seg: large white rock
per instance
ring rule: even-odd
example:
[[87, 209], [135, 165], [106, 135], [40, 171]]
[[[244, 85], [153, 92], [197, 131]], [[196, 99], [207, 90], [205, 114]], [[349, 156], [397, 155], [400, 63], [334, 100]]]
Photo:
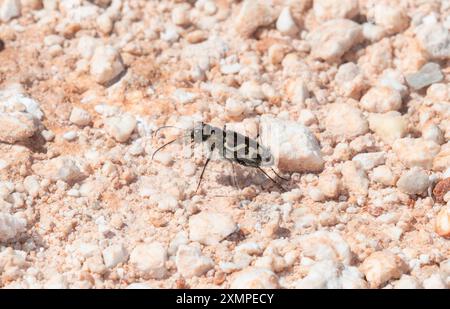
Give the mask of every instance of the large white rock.
[[124, 66], [120, 54], [114, 47], [101, 45], [96, 48], [93, 55], [91, 60], [90, 73], [98, 83], [102, 84], [106, 84], [111, 81], [124, 71]]
[[275, 119], [269, 116], [263, 116], [260, 123], [261, 135], [261, 139], [264, 145], [269, 148], [275, 160], [276, 165], [283, 170], [294, 172], [315, 172], [323, 170], [324, 162], [318, 141], [308, 128], [297, 122], [281, 120]]
[[189, 237], [192, 241], [196, 241], [206, 245], [214, 245], [218, 243], [225, 238], [237, 230], [237, 226], [231, 215], [224, 213], [215, 212], [211, 211], [203, 211], [198, 214], [194, 215], [189, 218]]
[[363, 40], [362, 27], [357, 23], [347, 19], [334, 19], [326, 22], [313, 30], [307, 37], [307, 39], [311, 46], [311, 53], [313, 57], [325, 60], [336, 60], [338, 59], [353, 46], [357, 44]]
[[140, 271], [147, 277], [158, 279], [163, 278], [166, 274], [166, 268], [165, 264], [167, 260], [167, 252], [165, 247], [161, 243], [157, 242], [148, 243], [140, 244], [135, 247], [131, 253], [130, 258], [130, 262]]
[[198, 247], [183, 245], [178, 247], [175, 261], [179, 273], [185, 278], [197, 277], [202, 275], [209, 270], [214, 267], [214, 263], [211, 258], [203, 256], [201, 251]]
[[0, 242], [7, 241], [13, 238], [19, 233], [25, 231], [26, 224], [26, 220], [22, 218], [20, 218], [16, 216], [5, 213], [0, 213]]
[[231, 283], [230, 288], [235, 289], [274, 289], [279, 288], [278, 276], [270, 270], [263, 268], [253, 267], [249, 267], [235, 274], [232, 282]]

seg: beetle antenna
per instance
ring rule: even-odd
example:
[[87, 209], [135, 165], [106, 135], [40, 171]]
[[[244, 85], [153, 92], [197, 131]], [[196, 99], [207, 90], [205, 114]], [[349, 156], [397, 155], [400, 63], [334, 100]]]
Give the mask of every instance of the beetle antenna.
[[153, 160], [155, 155], [156, 155], [157, 152], [169, 145], [178, 140], [178, 138], [177, 138], [173, 140], [172, 140], [169, 142], [163, 145], [156, 150], [155, 151], [152, 155], [152, 158], [151, 159]]
[[180, 130], [184, 130], [180, 128], [175, 126], [171, 126], [167, 125], [169, 126], [163, 126], [158, 128], [153, 134], [156, 135], [161, 129], [170, 128], [175, 128]]

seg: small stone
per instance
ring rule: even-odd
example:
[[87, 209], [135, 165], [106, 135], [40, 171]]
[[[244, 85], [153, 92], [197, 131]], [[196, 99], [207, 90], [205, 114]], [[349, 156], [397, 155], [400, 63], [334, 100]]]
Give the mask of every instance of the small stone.
[[304, 106], [305, 102], [306, 99], [309, 98], [309, 92], [307, 88], [305, 83], [300, 79], [296, 79], [291, 81], [287, 84], [286, 90], [287, 96], [291, 102], [293, 104], [301, 106]]
[[194, 215], [189, 218], [189, 238], [193, 241], [197, 241], [203, 244], [208, 245], [213, 245], [217, 244], [225, 238], [237, 230], [237, 226], [233, 219], [229, 214], [210, 211], [202, 211], [201, 213]]
[[421, 168], [415, 167], [410, 170], [403, 173], [399, 179], [397, 183], [397, 187], [403, 192], [410, 194], [421, 194], [427, 190], [430, 184], [429, 177], [427, 173]]
[[242, 115], [245, 112], [246, 108], [245, 104], [242, 102], [236, 99], [230, 98], [228, 98], [225, 104], [225, 109], [227, 113], [228, 116], [233, 117], [238, 117]]
[[83, 59], [88, 60], [92, 58], [96, 49], [100, 44], [98, 40], [98, 39], [95, 38], [90, 36], [83, 36], [79, 39], [78, 43], [77, 48], [78, 53]]
[[24, 185], [25, 189], [28, 193], [30, 196], [35, 197], [39, 194], [40, 188], [40, 184], [38, 179], [36, 176], [32, 175], [33, 176], [27, 176], [24, 180]]
[[42, 137], [48, 142], [53, 141], [55, 137], [55, 134], [51, 131], [47, 130], [43, 130], [41, 133]]
[[386, 186], [392, 186], [396, 183], [396, 178], [391, 169], [385, 165], [383, 165], [373, 169], [372, 177], [373, 181], [380, 183]]
[[205, 41], [208, 37], [207, 32], [200, 30], [195, 30], [187, 34], [186, 38], [188, 42], [192, 44], [196, 44]]
[[11, 19], [17, 17], [19, 17], [21, 13], [21, 4], [20, 0], [3, 0], [1, 1], [0, 2], [0, 21], [5, 23], [7, 22]]
[[264, 268], [254, 267], [249, 267], [235, 274], [230, 286], [231, 289], [275, 289], [279, 288], [278, 278], [273, 272], [269, 270]]
[[308, 128], [299, 123], [291, 121], [284, 121], [275, 119], [269, 116], [262, 116], [260, 122], [261, 138], [264, 143], [270, 150], [275, 160], [275, 163], [279, 169], [293, 172], [296, 171], [300, 172], [305, 171], [314, 172], [321, 171], [324, 165], [324, 161], [322, 157], [321, 150], [317, 140]]
[[378, 288], [390, 280], [399, 278], [405, 272], [407, 267], [403, 260], [399, 257], [387, 251], [378, 251], [373, 253], [365, 259], [360, 268], [365, 275], [366, 278], [369, 283], [371, 288]]
[[416, 90], [419, 90], [432, 84], [437, 83], [443, 80], [444, 76], [441, 72], [439, 64], [430, 62], [421, 67], [421, 69], [416, 73], [411, 74], [406, 76], [406, 80], [409, 86]]
[[164, 29], [166, 30], [162, 33], [161, 34], [161, 38], [164, 42], [165, 41], [172, 43], [176, 42], [179, 38], [180, 36], [176, 27], [174, 26], [168, 26]]
[[330, 134], [336, 138], [343, 139], [351, 139], [360, 135], [367, 133], [369, 127], [367, 121], [364, 117], [360, 110], [348, 104], [342, 103], [334, 103], [329, 105], [328, 111], [325, 120], [325, 126]]
[[351, 192], [358, 194], [367, 195], [369, 186], [369, 181], [366, 174], [359, 164], [352, 161], [348, 161], [343, 164], [341, 171], [343, 178], [343, 182], [345, 187]]
[[384, 87], [378, 86], [370, 89], [361, 99], [360, 103], [363, 108], [364, 109], [370, 112], [383, 113], [391, 111], [395, 111], [400, 109], [402, 105], [402, 98], [400, 93], [396, 90], [390, 87]]
[[339, 88], [338, 89], [341, 94], [348, 97], [359, 99], [361, 95], [361, 93], [365, 87], [365, 83], [364, 78], [358, 65], [352, 62], [348, 62], [339, 66], [339, 68], [335, 78], [336, 83]]
[[285, 7], [281, 12], [277, 20], [276, 25], [276, 29], [283, 34], [290, 35], [295, 35], [299, 30], [296, 24], [291, 15], [289, 7]]
[[113, 30], [114, 24], [113, 20], [110, 15], [105, 13], [106, 14], [102, 14], [96, 19], [97, 27], [103, 34], [109, 34]]
[[424, 23], [416, 29], [416, 36], [423, 49], [426, 51], [431, 59], [440, 59], [444, 60], [450, 57], [450, 34], [449, 30], [439, 23]]
[[377, 82], [377, 85], [383, 87], [389, 87], [400, 93], [401, 97], [403, 97], [408, 94], [408, 89], [405, 85], [405, 79], [402, 73], [397, 70], [390, 69], [386, 69], [379, 78]]
[[0, 212], [0, 242], [5, 242], [13, 238], [18, 234], [25, 231], [26, 225], [27, 223], [25, 219], [12, 215], [6, 213]]
[[116, 140], [123, 143], [128, 141], [136, 127], [137, 122], [134, 116], [127, 114], [124, 115], [110, 118], [105, 121], [106, 131]]
[[68, 141], [74, 141], [78, 136], [77, 132], [75, 131], [69, 131], [65, 133], [64, 132], [63, 139], [64, 139]]
[[359, 24], [347, 19], [335, 19], [326, 22], [321, 25], [308, 34], [307, 39], [311, 46], [311, 53], [314, 58], [320, 58], [327, 61], [336, 60], [338, 59], [353, 46], [357, 44], [363, 40], [362, 28]]
[[393, 149], [397, 156], [403, 164], [407, 167], [412, 167], [416, 166], [421, 167], [425, 169], [431, 169], [433, 162], [434, 157], [439, 153], [440, 147], [439, 145], [432, 141], [428, 141], [421, 138], [404, 138], [396, 140], [393, 145]]
[[90, 114], [86, 111], [84, 109], [78, 108], [73, 108], [69, 119], [70, 121], [71, 122], [76, 125], [82, 127], [86, 126], [90, 124], [92, 120]]
[[447, 285], [443, 280], [440, 274], [438, 273], [434, 273], [436, 274], [433, 274], [422, 282], [423, 286], [426, 289], [447, 289]]
[[276, 15], [273, 14], [273, 9], [267, 0], [253, 1], [255, 0], [245, 0], [242, 4], [241, 8], [235, 22], [235, 29], [242, 37], [247, 38], [253, 35], [253, 34], [259, 27], [266, 26], [270, 24], [276, 19]]
[[166, 274], [166, 269], [165, 264], [167, 260], [167, 254], [166, 249], [161, 243], [157, 242], [151, 242], [153, 243], [140, 244], [135, 247], [131, 253], [130, 258], [130, 263], [132, 264], [147, 277], [158, 279], [162, 279]]
[[365, 39], [371, 42], [376, 42], [381, 40], [385, 35], [385, 31], [384, 31], [383, 27], [367, 22], [362, 25], [363, 29], [363, 35]]
[[331, 173], [327, 173], [327, 174], [320, 175], [318, 183], [318, 187], [323, 194], [327, 197], [330, 198], [334, 198], [338, 197], [340, 191], [341, 183], [341, 182], [337, 175]]
[[418, 289], [420, 288], [420, 284], [417, 280], [417, 279], [412, 276], [408, 275], [402, 275], [400, 279], [398, 281], [394, 282], [394, 288], [397, 289]]
[[14, 143], [27, 140], [29, 138], [34, 135], [38, 128], [33, 118], [30, 114], [22, 112], [6, 113], [0, 112], [0, 142], [10, 143]]
[[361, 167], [366, 171], [372, 170], [375, 167], [379, 165], [384, 164], [385, 160], [385, 156], [384, 152], [373, 152], [371, 153], [362, 153], [357, 155], [353, 157], [352, 161], [358, 162]]
[[382, 4], [377, 4], [374, 9], [374, 15], [375, 23], [383, 28], [386, 33], [392, 35], [400, 32], [408, 28], [409, 24], [409, 18], [404, 9], [399, 6], [394, 6]]
[[246, 81], [244, 82], [243, 82], [239, 90], [240, 94], [245, 98], [250, 99], [264, 99], [264, 94], [262, 91], [260, 84], [254, 81]]
[[90, 74], [94, 77], [95, 81], [101, 84], [107, 84], [110, 82], [122, 73], [124, 69], [124, 66], [121, 57], [119, 53], [114, 47], [110, 46], [105, 46], [101, 45], [95, 49], [94, 53], [91, 60]]
[[380, 114], [371, 114], [368, 116], [369, 126], [372, 131], [387, 144], [391, 145], [397, 140], [405, 136], [407, 132], [407, 121], [399, 112], [393, 111], [388, 113]]
[[189, 11], [190, 7], [187, 3], [186, 5], [180, 5], [175, 7], [172, 11], [171, 16], [172, 22], [176, 25], [185, 27], [190, 25], [191, 21], [189, 17]]
[[313, 112], [311, 110], [307, 109], [302, 109], [299, 114], [298, 121], [304, 125], [307, 126], [309, 126], [317, 123], [317, 118]]
[[104, 263], [107, 268], [113, 268], [120, 263], [125, 263], [128, 258], [128, 253], [126, 249], [121, 245], [112, 245], [103, 250], [102, 254]]
[[422, 139], [433, 141], [438, 144], [442, 144], [444, 142], [444, 138], [443, 133], [439, 126], [431, 122], [427, 122], [422, 129]]
[[450, 207], [448, 206], [444, 206], [439, 212], [436, 218], [435, 225], [435, 230], [437, 234], [443, 237], [450, 237]]
[[165, 195], [158, 196], [158, 208], [164, 211], [169, 211], [173, 212], [177, 210], [179, 205], [178, 203], [178, 199], [174, 196], [173, 195], [163, 194]]
[[184, 245], [182, 245], [178, 248], [175, 261], [178, 271], [184, 278], [188, 278], [197, 277], [201, 276], [209, 270], [214, 267], [214, 262], [210, 258], [203, 256], [200, 249], [196, 247]]
[[313, 6], [314, 14], [319, 21], [322, 21], [339, 18], [346, 18], [351, 19], [356, 16], [359, 12], [359, 6], [357, 0], [342, 0], [338, 1], [332, 0], [315, 0]]

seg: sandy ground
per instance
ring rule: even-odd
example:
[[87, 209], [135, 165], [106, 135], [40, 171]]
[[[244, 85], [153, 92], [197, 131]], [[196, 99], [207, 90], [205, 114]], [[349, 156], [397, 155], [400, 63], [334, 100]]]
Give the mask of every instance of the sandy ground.
[[[15, 288], [450, 288], [450, 85], [450, 1], [292, 0], [235, 1], [231, 0], [163, 1], [125, 0], [0, 0], [0, 287]], [[185, 146], [175, 143], [163, 149], [151, 160], [154, 150], [180, 134], [180, 130], [169, 129], [153, 134], [158, 127], [169, 124], [188, 131], [197, 120], [237, 131], [257, 139], [274, 153], [275, 169], [288, 180], [281, 180], [285, 192], [253, 168], [236, 166], [237, 184], [233, 181], [232, 164], [223, 160], [212, 160], [199, 190], [195, 192], [205, 158], [184, 156]]]

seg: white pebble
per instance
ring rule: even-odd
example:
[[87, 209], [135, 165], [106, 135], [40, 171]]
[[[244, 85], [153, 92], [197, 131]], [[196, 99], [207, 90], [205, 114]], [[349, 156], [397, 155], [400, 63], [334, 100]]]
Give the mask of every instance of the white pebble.
[[157, 242], [151, 242], [153, 243], [141, 244], [137, 245], [133, 250], [130, 255], [130, 260], [131, 264], [135, 265], [138, 270], [142, 272], [146, 276], [157, 279], [162, 279], [166, 274], [166, 269], [165, 265], [167, 258], [167, 254], [166, 250], [161, 243]]
[[270, 117], [262, 116], [260, 124], [261, 138], [265, 145], [270, 148], [271, 152], [275, 159], [275, 162], [280, 169], [290, 171], [321, 171], [324, 165], [324, 161], [322, 157], [321, 150], [317, 140], [308, 128], [296, 122], [278, 120]]
[[191, 246], [181, 245], [177, 251], [175, 262], [179, 273], [185, 278], [197, 277], [201, 276], [209, 270], [215, 266], [211, 258], [203, 256], [201, 251], [199, 248]]
[[333, 19], [325, 22], [308, 34], [307, 39], [311, 46], [311, 53], [313, 57], [329, 61], [338, 59], [353, 46], [363, 40], [362, 28], [359, 24], [347, 19]]
[[429, 176], [422, 168], [415, 167], [410, 170], [403, 173], [399, 179], [397, 183], [397, 187], [403, 192], [410, 194], [420, 194], [426, 191], [430, 185]]
[[228, 236], [232, 233], [236, 231], [237, 226], [232, 217], [228, 214], [209, 211], [202, 211], [201, 213], [194, 215], [189, 218], [189, 238], [193, 241], [197, 241], [203, 244], [208, 245], [214, 245], [218, 243]]
[[101, 45], [95, 49], [94, 53], [91, 60], [90, 74], [94, 77], [95, 81], [101, 84], [106, 84], [110, 82], [122, 73], [124, 69], [122, 59], [118, 51], [113, 47], [108, 45], [106, 46]]
[[89, 113], [83, 109], [74, 107], [72, 111], [70, 116], [69, 120], [76, 125], [81, 127], [89, 125], [89, 124], [91, 121], [91, 117]]
[[249, 267], [235, 274], [233, 281], [231, 283], [230, 288], [235, 289], [275, 289], [279, 287], [278, 277], [271, 271], [265, 268]]
[[115, 117], [108, 118], [105, 122], [106, 131], [117, 141], [122, 143], [128, 141], [136, 127], [137, 122], [134, 116], [127, 114]]
[[282, 33], [288, 35], [295, 35], [299, 30], [296, 24], [291, 15], [289, 7], [284, 7], [281, 12], [276, 22], [276, 29]]
[[104, 263], [107, 268], [112, 268], [119, 264], [120, 263], [126, 262], [128, 258], [128, 253], [126, 249], [121, 245], [112, 245], [103, 250], [102, 254]]

